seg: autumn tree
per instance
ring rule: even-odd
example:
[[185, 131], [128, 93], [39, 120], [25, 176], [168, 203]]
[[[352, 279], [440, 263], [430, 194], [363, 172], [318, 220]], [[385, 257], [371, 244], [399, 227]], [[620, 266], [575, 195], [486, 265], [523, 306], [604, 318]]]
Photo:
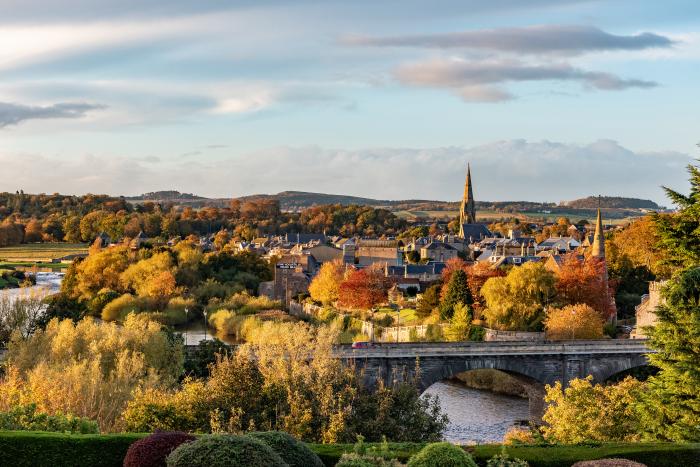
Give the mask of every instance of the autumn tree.
[[573, 379], [565, 390], [558, 380], [554, 386], [546, 386], [545, 401], [548, 405], [543, 418], [545, 424], [542, 429], [546, 439], [551, 442], [567, 444], [575, 444], [584, 442], [627, 441], [638, 441], [641, 421], [635, 404], [640, 394], [644, 392], [642, 383], [630, 377], [615, 385], [592, 385], [592, 376], [585, 379]]
[[381, 269], [373, 268], [367, 268], [363, 269], [350, 269], [346, 274], [344, 279], [340, 285], [338, 293], [339, 302], [341, 306], [358, 309], [370, 309], [379, 304], [387, 301], [387, 286], [386, 281]]
[[568, 305], [562, 308], [557, 308], [551, 307], [546, 310], [546, 316], [544, 324], [547, 338], [552, 340], [595, 339], [599, 339], [603, 337], [603, 321], [598, 312], [588, 305], [584, 304], [577, 304], [575, 305]]
[[38, 331], [27, 340], [15, 342], [9, 349], [8, 370], [4, 378], [0, 379], [0, 410], [6, 411], [21, 402], [36, 404], [38, 410], [50, 414], [71, 414], [96, 420], [102, 431], [122, 431], [121, 414], [136, 390], [159, 387], [173, 387], [182, 371], [183, 353], [181, 344], [174, 342], [161, 330], [161, 325], [130, 314], [123, 326], [112, 323], [100, 323], [92, 319], [85, 319], [76, 324], [69, 320], [52, 320], [44, 331]]
[[467, 276], [463, 269], [456, 269], [450, 276], [449, 282], [444, 285], [441, 293], [440, 314], [441, 319], [449, 319], [453, 316], [454, 308], [459, 304], [470, 305], [473, 301], [467, 283]]
[[337, 261], [327, 262], [322, 265], [318, 273], [309, 286], [309, 293], [313, 299], [326, 305], [329, 305], [338, 300], [340, 286], [343, 281], [345, 269], [342, 261], [336, 260]]
[[543, 264], [536, 262], [529, 262], [521, 266], [512, 268], [505, 277], [490, 278], [486, 282], [481, 291], [487, 306], [483, 313], [489, 326], [503, 330], [518, 330], [523, 331], [540, 329], [544, 314], [544, 308], [554, 298], [556, 280], [553, 274], [545, 268]]
[[487, 280], [493, 277], [501, 277], [505, 275], [505, 272], [499, 268], [492, 268], [488, 262], [477, 262], [467, 269], [467, 283], [474, 303], [473, 306], [476, 318], [480, 315], [484, 300], [481, 291]]
[[556, 288], [558, 301], [563, 305], [587, 304], [599, 313], [600, 319], [607, 320], [610, 316], [614, 316], [615, 310], [606, 278], [606, 266], [603, 260], [591, 257], [584, 259], [578, 257], [574, 254], [565, 255], [557, 275]]
[[62, 288], [72, 297], [85, 301], [89, 301], [103, 289], [113, 290], [118, 292], [122, 290], [121, 274], [127, 269], [129, 262], [127, 255], [127, 246], [115, 246], [95, 252], [78, 263], [72, 265], [67, 275], [68, 281], [64, 281]]
[[468, 305], [462, 303], [458, 303], [453, 308], [454, 312], [450, 320], [450, 323], [445, 332], [445, 335], [449, 341], [459, 342], [468, 340], [471, 328], [471, 313]]
[[139, 296], [153, 298], [160, 307], [164, 306], [170, 296], [174, 293], [176, 285], [174, 274], [175, 271], [172, 258], [169, 252], [161, 252], [154, 255], [147, 259], [144, 259], [128, 267], [120, 276], [120, 280], [124, 287], [135, 291]]
[[32, 219], [25, 225], [24, 242], [27, 243], [31, 243], [38, 242], [42, 241], [42, 224], [36, 219]]

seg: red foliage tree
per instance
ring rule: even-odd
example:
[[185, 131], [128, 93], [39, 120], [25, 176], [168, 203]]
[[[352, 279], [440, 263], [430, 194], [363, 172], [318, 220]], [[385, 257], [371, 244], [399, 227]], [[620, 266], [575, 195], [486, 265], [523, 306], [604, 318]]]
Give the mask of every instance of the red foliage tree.
[[605, 261], [598, 258], [591, 257], [584, 259], [572, 254], [565, 256], [557, 275], [558, 280], [556, 286], [558, 299], [564, 305], [587, 304], [599, 313], [602, 320], [606, 321], [616, 312], [612, 299], [612, 293], [607, 278]]
[[348, 271], [345, 278], [339, 288], [338, 299], [341, 306], [357, 309], [369, 309], [387, 300], [387, 283], [381, 269], [373, 268], [365, 269], [352, 269]]
[[489, 278], [505, 276], [505, 272], [500, 269], [493, 269], [488, 262], [478, 262], [466, 269], [467, 277], [467, 284], [471, 293], [474, 302], [472, 306], [475, 314], [474, 317], [479, 319], [481, 310], [483, 307], [483, 298], [481, 295], [481, 290], [484, 284]]

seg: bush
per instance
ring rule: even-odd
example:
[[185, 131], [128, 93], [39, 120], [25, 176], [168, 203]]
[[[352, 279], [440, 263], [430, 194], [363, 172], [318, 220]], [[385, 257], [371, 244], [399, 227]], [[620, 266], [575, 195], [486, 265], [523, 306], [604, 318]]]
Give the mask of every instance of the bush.
[[429, 444], [409, 460], [408, 467], [478, 467], [472, 457], [461, 448], [450, 443], [446, 442], [441, 442]]
[[515, 458], [510, 458], [503, 447], [501, 454], [495, 455], [487, 461], [487, 467], [529, 467], [529, 463], [521, 459]]
[[183, 444], [177, 448], [168, 456], [166, 461], [168, 467], [287, 467], [287, 465], [273, 449], [264, 443], [248, 436], [230, 435], [208, 435], [200, 438], [195, 441]]
[[528, 429], [515, 427], [511, 427], [504, 436], [503, 440], [503, 444], [508, 445], [529, 445], [536, 444], [537, 442], [532, 430]]
[[261, 441], [269, 446], [291, 467], [322, 467], [324, 465], [318, 456], [308, 447], [304, 443], [297, 440], [286, 432], [270, 431], [265, 432], [252, 432], [247, 435]]
[[141, 311], [141, 303], [139, 299], [130, 294], [124, 294], [106, 304], [102, 310], [101, 315], [102, 320], [107, 321], [121, 321], [125, 319], [127, 314], [133, 311], [137, 312]]
[[176, 448], [182, 444], [197, 439], [193, 436], [183, 432], [156, 432], [149, 436], [133, 443], [128, 450], [123, 465], [125, 467], [166, 467], [166, 457]]
[[97, 423], [90, 419], [61, 414], [51, 415], [36, 412], [36, 404], [30, 404], [28, 405], [19, 405], [6, 412], [0, 412], [0, 430], [40, 431], [91, 434], [99, 433], [99, 429]]

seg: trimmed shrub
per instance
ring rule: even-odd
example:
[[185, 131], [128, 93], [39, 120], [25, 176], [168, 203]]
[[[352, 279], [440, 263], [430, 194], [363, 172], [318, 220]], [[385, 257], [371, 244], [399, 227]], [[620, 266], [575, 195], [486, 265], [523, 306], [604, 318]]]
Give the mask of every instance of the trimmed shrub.
[[409, 460], [408, 467], [477, 467], [477, 465], [469, 454], [459, 447], [447, 442], [434, 443], [429, 444]]
[[182, 444], [197, 439], [193, 436], [183, 432], [156, 432], [131, 444], [124, 459], [123, 467], [166, 467], [166, 457], [176, 448]]
[[276, 431], [268, 431], [266, 432], [252, 432], [247, 435], [263, 442], [269, 446], [291, 467], [324, 467], [321, 459], [307, 446], [302, 442], [297, 440], [286, 432]]
[[289, 467], [276, 452], [263, 442], [248, 436], [230, 435], [208, 435], [200, 438], [195, 441], [183, 444], [174, 450], [166, 459], [167, 467]]

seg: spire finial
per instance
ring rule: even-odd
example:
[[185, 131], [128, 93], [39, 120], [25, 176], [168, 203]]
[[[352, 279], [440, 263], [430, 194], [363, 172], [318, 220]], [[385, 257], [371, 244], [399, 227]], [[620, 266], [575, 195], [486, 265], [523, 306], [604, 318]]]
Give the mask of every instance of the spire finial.
[[600, 204], [600, 196], [599, 198], [599, 206], [597, 210], [596, 229], [595, 228], [594, 238], [591, 250], [591, 256], [605, 259], [605, 241], [603, 228], [601, 211]]
[[463, 197], [460, 209], [460, 237], [464, 239], [464, 231], [462, 226], [465, 224], [472, 224], [476, 222], [475, 210], [475, 206], [471, 181], [470, 163], [468, 161], [467, 170]]

